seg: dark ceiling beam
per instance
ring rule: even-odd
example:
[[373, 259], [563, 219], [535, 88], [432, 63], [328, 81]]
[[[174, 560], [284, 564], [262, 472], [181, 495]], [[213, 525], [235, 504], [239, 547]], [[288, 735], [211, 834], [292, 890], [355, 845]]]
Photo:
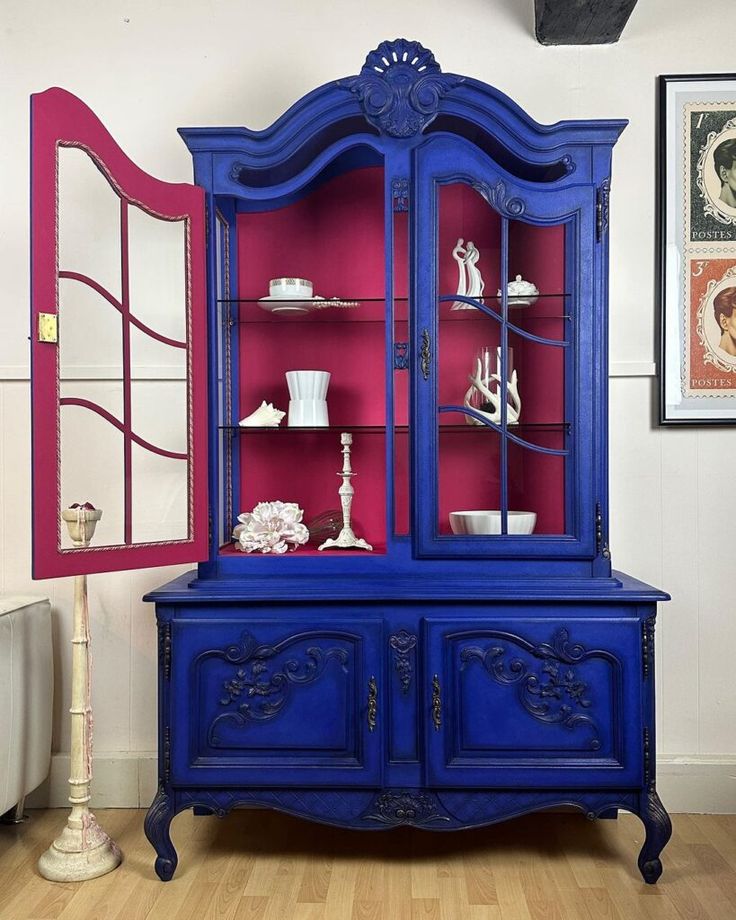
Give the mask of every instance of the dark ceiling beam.
[[638, 0], [535, 0], [535, 28], [537, 40], [543, 45], [582, 45], [615, 43], [619, 38]]

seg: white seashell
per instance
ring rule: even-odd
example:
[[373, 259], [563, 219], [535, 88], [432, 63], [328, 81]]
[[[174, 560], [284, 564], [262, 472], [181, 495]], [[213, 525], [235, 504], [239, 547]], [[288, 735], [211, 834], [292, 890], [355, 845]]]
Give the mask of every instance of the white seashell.
[[239, 421], [239, 426], [246, 427], [278, 427], [285, 416], [286, 413], [277, 409], [270, 403], [263, 402], [253, 413]]

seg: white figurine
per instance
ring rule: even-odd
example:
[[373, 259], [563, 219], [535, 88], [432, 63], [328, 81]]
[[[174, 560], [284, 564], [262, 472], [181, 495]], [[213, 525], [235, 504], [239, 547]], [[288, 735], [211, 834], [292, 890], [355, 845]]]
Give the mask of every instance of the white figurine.
[[468, 296], [483, 303], [483, 295], [485, 284], [477, 264], [481, 255], [473, 242], [469, 241], [467, 247], [466, 264], [468, 279]]
[[[480, 253], [472, 241], [468, 241], [467, 247], [464, 246], [464, 240], [459, 238], [452, 254], [458, 266], [458, 282], [457, 295], [472, 298], [482, 303], [485, 284], [477, 264], [480, 257]], [[462, 310], [475, 309], [474, 305], [461, 301], [454, 301], [451, 310]]]

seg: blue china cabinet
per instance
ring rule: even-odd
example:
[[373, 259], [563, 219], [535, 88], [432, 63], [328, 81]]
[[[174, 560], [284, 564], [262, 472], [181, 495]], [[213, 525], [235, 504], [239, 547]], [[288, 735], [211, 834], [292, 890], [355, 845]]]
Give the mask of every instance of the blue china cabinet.
[[[235, 806], [266, 806], [327, 823], [366, 831], [411, 825], [435, 831], [479, 826], [543, 808], [573, 804], [591, 819], [627, 810], [640, 816], [647, 832], [638, 865], [646, 882], [656, 883], [671, 826], [655, 787], [654, 632], [656, 605], [668, 595], [612, 569], [608, 541], [607, 387], [608, 225], [612, 150], [625, 121], [567, 121], [541, 126], [495, 88], [441, 70], [432, 53], [414, 41], [386, 41], [368, 55], [360, 73], [308, 93], [267, 130], [193, 128], [179, 130], [193, 156], [195, 183], [204, 193], [206, 247], [208, 551], [189, 555], [200, 567], [153, 591], [159, 634], [159, 790], [145, 821], [160, 878], [170, 880], [178, 863], [168, 826], [181, 809], [223, 815]], [[373, 550], [320, 551], [318, 538], [287, 553], [244, 553], [231, 538], [238, 515], [265, 501], [296, 501], [307, 522], [340, 504], [341, 433], [352, 434], [353, 526]], [[317, 368], [330, 371], [328, 426], [241, 427], [237, 423], [265, 400], [286, 411], [286, 370]], [[309, 279], [317, 296], [295, 303], [267, 297], [271, 278]]]

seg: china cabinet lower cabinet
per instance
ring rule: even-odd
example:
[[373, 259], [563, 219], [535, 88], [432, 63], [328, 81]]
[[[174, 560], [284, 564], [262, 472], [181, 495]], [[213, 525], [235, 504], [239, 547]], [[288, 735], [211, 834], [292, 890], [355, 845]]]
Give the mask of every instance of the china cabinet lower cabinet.
[[[234, 806], [263, 806], [362, 831], [408, 825], [439, 831], [477, 826], [543, 808], [575, 804], [590, 818], [632, 810], [647, 827], [639, 865], [646, 882], [656, 882], [671, 825], [655, 789], [654, 617], [665, 593], [612, 570], [609, 537], [607, 399], [608, 251], [613, 147], [627, 123], [609, 119], [539, 124], [500, 91], [470, 77], [443, 72], [433, 53], [417, 42], [397, 38], [371, 50], [358, 74], [311, 91], [265, 131], [210, 126], [178, 129], [193, 157], [194, 184], [161, 182], [138, 169], [85, 104], [59, 87], [32, 96], [32, 321], [34, 576], [45, 577], [184, 563], [199, 567], [148, 595], [158, 617], [160, 788], [145, 822], [161, 879], [171, 879], [177, 863], [168, 825], [182, 808], [222, 815]], [[86, 500], [102, 511], [91, 546], [73, 545], [65, 528], [49, 538], [48, 518]]]
[[662, 871], [659, 855], [672, 829], [655, 789], [654, 702], [654, 603], [645, 586], [625, 578], [616, 598], [557, 601], [491, 597], [484, 601], [392, 600], [374, 603], [349, 598], [313, 603], [264, 603], [243, 599], [192, 598], [186, 576], [156, 592], [160, 646], [161, 787], [146, 820], [146, 832], [157, 853], [156, 870], [162, 879], [171, 879], [178, 861], [168, 830], [172, 817], [185, 808], [221, 816], [237, 806], [266, 806], [342, 827], [371, 831], [409, 825], [430, 830], [450, 830], [480, 826], [543, 808], [574, 804], [590, 819], [613, 816], [620, 808], [638, 814], [647, 829], [638, 864], [646, 882], [655, 882]]

